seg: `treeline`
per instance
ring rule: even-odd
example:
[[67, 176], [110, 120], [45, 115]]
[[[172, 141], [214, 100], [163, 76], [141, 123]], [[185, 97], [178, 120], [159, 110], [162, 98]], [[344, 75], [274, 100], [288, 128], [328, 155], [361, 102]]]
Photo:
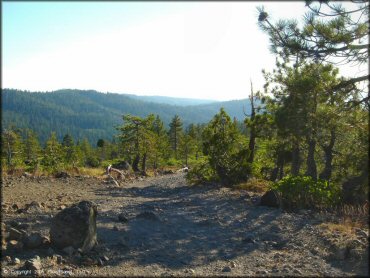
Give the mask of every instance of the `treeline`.
[[176, 114], [167, 127], [158, 115], [151, 114], [144, 118], [127, 114], [123, 116], [123, 125], [116, 128], [119, 134], [111, 141], [100, 138], [92, 146], [86, 138], [76, 141], [71, 134], [66, 134], [59, 141], [55, 132], [51, 133], [44, 144], [40, 143], [38, 134], [30, 129], [22, 129], [12, 126], [2, 131], [2, 151], [1, 155], [3, 168], [5, 171], [18, 168], [22, 168], [29, 172], [44, 171], [52, 173], [77, 167], [105, 167], [109, 164], [125, 160], [131, 164], [134, 171], [145, 175], [147, 168], [157, 169], [166, 166], [185, 167], [192, 161], [202, 158], [201, 145], [199, 140], [204, 124], [191, 124], [185, 127], [180, 117]]
[[151, 113], [159, 116], [167, 126], [175, 113], [180, 116], [185, 126], [194, 123], [207, 123], [222, 105], [227, 111], [240, 120], [243, 118], [243, 107], [249, 112], [249, 104], [247, 100], [241, 100], [211, 103], [186, 107], [146, 101], [146, 97], [109, 93], [101, 93], [96, 91], [72, 90], [61, 90], [50, 92], [32, 92], [9, 89], [1, 89], [2, 128], [9, 128], [13, 125], [23, 129], [30, 128], [38, 134], [40, 142], [44, 144], [52, 131], [56, 132], [57, 137], [60, 141], [65, 134], [69, 134], [76, 140], [88, 139], [93, 146], [99, 139], [110, 140], [117, 134], [115, 127], [119, 125], [123, 114], [129, 114], [144, 117]]

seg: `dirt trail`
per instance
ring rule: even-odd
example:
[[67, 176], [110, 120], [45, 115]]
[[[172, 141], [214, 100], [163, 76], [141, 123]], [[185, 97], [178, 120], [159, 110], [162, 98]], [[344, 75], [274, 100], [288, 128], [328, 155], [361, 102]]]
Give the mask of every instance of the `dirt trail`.
[[[44, 202], [44, 211], [34, 213], [7, 213], [2, 217], [5, 222], [14, 219], [31, 225], [30, 229], [48, 233], [48, 224], [52, 215], [58, 212], [56, 208], [62, 204], [68, 205], [81, 200], [90, 200], [97, 203], [99, 214], [97, 220], [99, 244], [95, 251], [101, 256], [105, 256], [110, 259], [101, 266], [94, 265], [88, 266], [65, 262], [63, 266], [50, 264], [45, 250], [26, 251], [19, 254], [9, 254], [24, 260], [36, 254], [40, 256], [47, 274], [101, 276], [254, 276], [258, 275], [295, 276], [333, 276], [368, 275], [368, 269], [362, 260], [345, 260], [333, 257], [331, 250], [332, 246], [320, 227], [321, 220], [311, 216], [308, 211], [297, 214], [283, 212], [277, 209], [256, 206], [259, 197], [247, 192], [227, 188], [204, 186], [188, 187], [183, 173], [136, 181], [117, 188], [108, 187], [95, 179], [87, 179], [79, 180], [75, 178], [51, 181], [45, 180], [13, 180], [4, 184], [11, 184], [3, 189], [3, 203], [25, 203], [35, 201]], [[17, 266], [5, 266], [7, 273], [16, 273]], [[119, 221], [117, 216], [122, 213], [128, 222]], [[337, 236], [337, 241], [341, 240], [341, 236]]]

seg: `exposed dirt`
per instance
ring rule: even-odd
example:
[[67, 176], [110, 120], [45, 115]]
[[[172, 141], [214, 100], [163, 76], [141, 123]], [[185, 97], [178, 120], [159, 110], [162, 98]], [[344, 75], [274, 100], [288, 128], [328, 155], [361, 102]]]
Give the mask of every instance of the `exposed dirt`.
[[[368, 230], [357, 230], [358, 234], [344, 235], [338, 232], [328, 232], [320, 224], [328, 219], [312, 215], [308, 210], [297, 213], [287, 213], [277, 209], [258, 206], [259, 196], [249, 192], [214, 186], [188, 186], [183, 173], [179, 173], [125, 183], [118, 187], [113, 187], [103, 183], [101, 179], [82, 177], [63, 178], [59, 179], [22, 177], [4, 179], [2, 188], [3, 204], [2, 222], [8, 223], [13, 220], [29, 224], [28, 232], [36, 231], [48, 236], [51, 218], [62, 208], [83, 200], [90, 200], [98, 204], [98, 246], [88, 255], [66, 255], [61, 250], [44, 248], [15, 250], [8, 248], [2, 253], [2, 275], [15, 276], [20, 274], [24, 261], [37, 255], [41, 258], [42, 274], [50, 276], [230, 276], [368, 276]], [[34, 201], [43, 205], [38, 209], [25, 211], [19, 210]], [[19, 264], [3, 262], [6, 255], [21, 259]], [[52, 253], [62, 255], [64, 259], [58, 265], [52, 257]], [[353, 240], [359, 244], [354, 253], [348, 246]], [[122, 212], [127, 220], [118, 217]], [[18, 211], [12, 208], [14, 204], [18, 205]], [[104, 261], [98, 259], [104, 257]]]

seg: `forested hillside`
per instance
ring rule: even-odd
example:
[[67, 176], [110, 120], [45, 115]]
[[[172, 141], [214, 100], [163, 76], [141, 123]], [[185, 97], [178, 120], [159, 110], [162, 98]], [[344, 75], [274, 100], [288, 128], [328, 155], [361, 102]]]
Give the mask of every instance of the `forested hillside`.
[[102, 93], [91, 90], [87, 91], [77, 90], [60, 90], [46, 93], [38, 92], [28, 92], [10, 89], [2, 89], [2, 124], [4, 129], [12, 125], [21, 128], [30, 128], [38, 134], [41, 142], [45, 142], [51, 131], [55, 131], [59, 139], [68, 133], [77, 140], [86, 137], [90, 142], [95, 144], [97, 140], [101, 138], [110, 140], [115, 132], [114, 126], [122, 124], [122, 114], [129, 114], [143, 117], [151, 113], [159, 115], [167, 126], [175, 114], [180, 116], [185, 126], [191, 123], [206, 123], [223, 107], [232, 116], [240, 120], [244, 119], [243, 105], [247, 113], [250, 109], [248, 100], [241, 100], [210, 103], [202, 105], [186, 106], [178, 106], [166, 104], [154, 103], [152, 98], [143, 97], [143, 101], [138, 96], [109, 93]]

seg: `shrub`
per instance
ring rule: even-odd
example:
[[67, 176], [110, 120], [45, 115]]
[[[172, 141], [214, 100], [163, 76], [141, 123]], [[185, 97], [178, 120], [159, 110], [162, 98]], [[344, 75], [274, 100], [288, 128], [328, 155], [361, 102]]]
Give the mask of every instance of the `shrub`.
[[186, 177], [188, 181], [192, 184], [198, 184], [216, 181], [218, 181], [217, 174], [216, 176], [215, 172], [210, 166], [207, 161], [203, 161], [193, 166], [189, 171]]
[[334, 206], [340, 203], [340, 189], [335, 185], [323, 180], [314, 181], [311, 177], [307, 176], [287, 176], [272, 185], [272, 188], [282, 193], [282, 203], [284, 208], [292, 209], [307, 208], [325, 208]]

